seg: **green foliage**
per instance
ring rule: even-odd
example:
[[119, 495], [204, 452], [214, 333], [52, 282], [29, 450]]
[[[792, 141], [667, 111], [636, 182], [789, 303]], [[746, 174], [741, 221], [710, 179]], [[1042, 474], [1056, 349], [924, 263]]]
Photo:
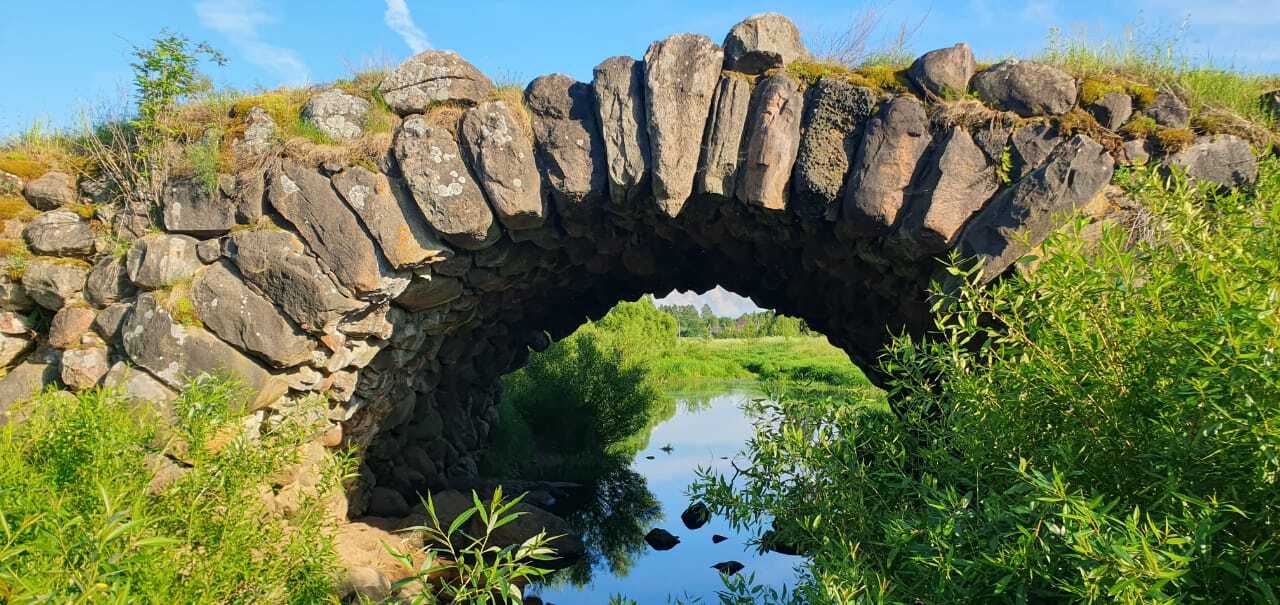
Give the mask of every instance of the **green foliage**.
[[213, 129], [197, 140], [184, 147], [186, 165], [190, 167], [197, 179], [204, 184], [205, 188], [211, 195], [216, 194], [218, 187], [218, 174], [222, 159], [222, 134]]
[[1006, 144], [1002, 150], [995, 168], [998, 181], [1003, 185], [1007, 185], [1011, 183], [1014, 166], [1012, 151], [1012, 145]]
[[[335, 564], [320, 496], [336, 486], [343, 465], [335, 464], [295, 516], [284, 520], [266, 510], [257, 494], [276, 470], [296, 458], [293, 452], [311, 433], [299, 422], [284, 422], [252, 444], [247, 437], [235, 436], [217, 448], [207, 447], [210, 436], [240, 425], [227, 408], [237, 408], [239, 387], [224, 379], [205, 377], [189, 386], [174, 405], [179, 412], [177, 424], [163, 432], [142, 406], [106, 389], [82, 393], [48, 392], [27, 403], [31, 414], [27, 421], [0, 428], [0, 601], [10, 603], [316, 603], [332, 599]], [[153, 478], [147, 463], [162, 456], [162, 435], [190, 445], [189, 466], [167, 486], [148, 487]]]
[[193, 94], [211, 89], [207, 78], [198, 70], [201, 56], [220, 66], [225, 65], [227, 61], [224, 55], [206, 43], [194, 43], [184, 36], [163, 29], [148, 48], [134, 47], [132, 54], [136, 60], [131, 65], [134, 75], [134, 82], [138, 114], [134, 124], [145, 133], [153, 133], [160, 129], [166, 115], [176, 107], [177, 103]]
[[844, 352], [828, 343], [824, 337], [762, 337], [749, 339], [681, 339], [676, 346], [651, 360], [649, 366], [656, 381], [667, 387], [682, 387], [709, 381], [786, 381], [795, 385], [806, 385], [818, 387], [859, 388], [870, 386], [863, 375]]
[[[409, 602], [414, 605], [433, 604], [441, 601], [479, 605], [519, 604], [523, 602], [522, 587], [528, 581], [546, 575], [547, 567], [538, 565], [555, 559], [555, 551], [547, 545], [559, 536], [548, 536], [541, 532], [518, 545], [499, 547], [491, 544], [492, 536], [496, 530], [510, 523], [524, 513], [510, 511], [522, 500], [523, 496], [507, 501], [503, 499], [502, 488], [498, 486], [489, 502], [483, 502], [472, 492], [473, 505], [453, 519], [447, 527], [443, 526], [430, 495], [425, 502], [430, 524], [406, 528], [405, 532], [421, 532], [427, 545], [424, 563], [415, 566], [413, 557], [406, 553], [391, 553], [406, 567], [414, 570], [414, 574], [392, 585], [394, 590], [415, 586], [422, 588]], [[464, 529], [473, 518], [478, 519], [482, 530], [472, 537]]]
[[659, 309], [675, 318], [678, 329], [678, 335], [683, 337], [736, 338], [750, 338], [780, 336], [789, 337], [814, 334], [812, 330], [800, 319], [777, 314], [771, 311], [760, 311], [733, 318], [717, 316], [706, 303], [699, 309], [691, 305], [664, 305]]
[[937, 293], [937, 340], [921, 343], [899, 338], [886, 353], [883, 366], [892, 376], [892, 414], [858, 400], [779, 398], [756, 404], [764, 417], [750, 446], [749, 472], [732, 478], [704, 475], [692, 491], [738, 525], [761, 530], [765, 518], [776, 517], [778, 537], [810, 554], [811, 564], [797, 589], [805, 603], [998, 602], [1169, 603], [1177, 602], [1272, 603], [1280, 576], [1280, 546], [1275, 539], [1280, 513], [1280, 369], [1274, 354], [1280, 344], [1280, 203], [1280, 164], [1266, 160], [1255, 193], [1224, 193], [1146, 170], [1120, 174], [1119, 180], [1155, 219], [1155, 236], [1133, 243], [1121, 228], [1106, 229], [1097, 244], [1086, 244], [1075, 229], [1051, 239], [1036, 272], [980, 288], [974, 269], [950, 268], [956, 287]]

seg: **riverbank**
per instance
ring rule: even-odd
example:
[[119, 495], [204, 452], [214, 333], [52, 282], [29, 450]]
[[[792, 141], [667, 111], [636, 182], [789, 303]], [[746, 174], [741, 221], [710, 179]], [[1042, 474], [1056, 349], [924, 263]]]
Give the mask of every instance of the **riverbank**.
[[871, 387], [870, 383], [844, 352], [832, 345], [823, 336], [796, 336], [732, 339], [678, 338], [674, 346], [653, 358], [648, 364], [654, 379], [669, 388], [688, 388], [711, 383], [741, 381], [784, 381], [798, 386], [825, 387], [837, 389]]

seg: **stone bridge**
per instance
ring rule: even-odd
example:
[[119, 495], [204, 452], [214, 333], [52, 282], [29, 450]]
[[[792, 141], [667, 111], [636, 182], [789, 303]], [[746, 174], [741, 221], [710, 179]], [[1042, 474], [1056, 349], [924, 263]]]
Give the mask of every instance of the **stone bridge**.
[[[380, 86], [384, 100], [403, 119], [378, 165], [311, 162], [272, 151], [260, 141], [276, 127], [264, 111], [254, 110], [236, 153], [253, 160], [241, 173], [221, 175], [216, 192], [195, 181], [173, 181], [161, 202], [160, 231], [145, 234], [116, 222], [120, 236], [139, 236], [122, 258], [105, 253], [90, 223], [66, 208], [85, 188], [57, 172], [19, 186], [42, 214], [16, 228], [35, 254], [19, 280], [0, 278], [6, 375], [0, 382], [0, 409], [46, 382], [81, 390], [105, 381], [145, 400], [166, 402], [187, 377], [204, 372], [233, 371], [258, 393], [247, 416], [259, 427], [310, 391], [330, 395], [329, 428], [316, 442], [325, 448], [349, 443], [364, 450], [364, 482], [406, 495], [474, 474], [497, 419], [498, 378], [622, 300], [722, 285], [768, 308], [805, 319], [876, 378], [876, 355], [892, 334], [924, 335], [930, 323], [927, 287], [950, 252], [985, 260], [984, 277], [997, 279], [1078, 208], [1100, 220], [1116, 210], [1107, 190], [1116, 162], [1166, 161], [1223, 184], [1246, 184], [1256, 172], [1249, 144], [1230, 136], [1207, 136], [1164, 158], [1146, 137], [1126, 141], [1115, 132], [1138, 111], [1173, 130], [1187, 127], [1187, 107], [1165, 91], [1139, 109], [1124, 91], [1081, 102], [1078, 81], [1051, 66], [1011, 60], [980, 70], [966, 45], [932, 51], [886, 81], [813, 63], [790, 20], [767, 14], [737, 24], [721, 46], [700, 35], [680, 34], [652, 44], [641, 60], [615, 56], [598, 65], [589, 84], [556, 74], [535, 79], [517, 100], [504, 100], [490, 80], [453, 52], [428, 51], [403, 62]], [[333, 89], [316, 94], [307, 117], [336, 138], [358, 133], [363, 101]], [[18, 315], [36, 305], [56, 314], [47, 333], [34, 336]]]

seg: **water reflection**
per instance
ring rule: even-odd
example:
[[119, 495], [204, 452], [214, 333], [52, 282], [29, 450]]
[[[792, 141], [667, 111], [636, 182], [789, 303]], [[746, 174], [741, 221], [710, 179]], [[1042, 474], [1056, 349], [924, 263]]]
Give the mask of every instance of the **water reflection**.
[[568, 511], [566, 519], [574, 530], [579, 533], [586, 548], [586, 556], [571, 567], [558, 573], [548, 581], [549, 585], [561, 586], [567, 584], [579, 587], [590, 585], [594, 569], [606, 570], [616, 576], [628, 576], [635, 560], [646, 548], [643, 537], [661, 514], [661, 507], [655, 495], [649, 490], [644, 477], [627, 466], [619, 466], [610, 470], [580, 493], [585, 497], [564, 502], [564, 510]]

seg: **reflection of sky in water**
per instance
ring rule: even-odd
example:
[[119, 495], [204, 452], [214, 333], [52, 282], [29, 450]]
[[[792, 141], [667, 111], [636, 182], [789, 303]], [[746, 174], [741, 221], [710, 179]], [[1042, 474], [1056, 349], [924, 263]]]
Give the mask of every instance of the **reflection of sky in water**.
[[[695, 471], [699, 466], [712, 468], [721, 473], [731, 471], [730, 459], [742, 449], [752, 433], [752, 425], [739, 406], [754, 394], [744, 391], [732, 391], [709, 399], [709, 404], [692, 411], [682, 401], [675, 416], [654, 428], [647, 449], [637, 455], [631, 467], [647, 479], [648, 487], [662, 505], [662, 518], [654, 524], [681, 538], [681, 543], [672, 550], [661, 552], [646, 548], [637, 559], [626, 577], [615, 577], [605, 568], [596, 568], [591, 585], [580, 588], [565, 586], [541, 589], [539, 596], [555, 605], [599, 605], [607, 603], [610, 595], [621, 594], [643, 605], [668, 603], [668, 595], [688, 595], [700, 597], [707, 604], [719, 603], [714, 594], [723, 586], [718, 573], [710, 566], [721, 561], [736, 560], [746, 565], [743, 574], [753, 573], [760, 584], [776, 587], [789, 582], [794, 578], [793, 568], [801, 559], [770, 553], [759, 555], [744, 542], [750, 537], [737, 535], [723, 519], [714, 517], [710, 523], [695, 531], [686, 529], [678, 517], [690, 503], [684, 491], [695, 478]], [[710, 539], [716, 533], [730, 537], [728, 541], [715, 545]], [[669, 455], [659, 449], [668, 444], [674, 449]]]

